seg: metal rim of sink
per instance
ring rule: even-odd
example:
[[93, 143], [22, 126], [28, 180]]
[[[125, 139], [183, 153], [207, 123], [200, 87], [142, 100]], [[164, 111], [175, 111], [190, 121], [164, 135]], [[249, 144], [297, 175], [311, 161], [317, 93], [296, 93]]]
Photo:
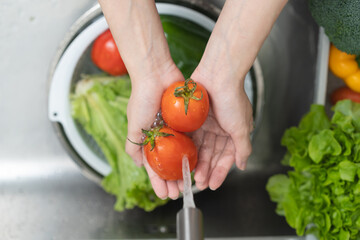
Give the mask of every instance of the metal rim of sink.
[[[49, 89], [50, 87], [51, 81], [58, 63], [66, 49], [79, 33], [97, 19], [102, 16], [102, 12], [100, 6], [96, 4], [79, 18], [72, 26], [61, 43], [50, 67], [49, 76]], [[57, 122], [51, 122], [61, 143], [69, 155], [80, 168], [81, 171], [84, 176], [100, 185], [103, 175], [87, 163], [78, 153], [68, 138], [61, 123]], [[258, 126], [261, 120], [261, 117], [264, 104], [264, 82], [261, 67], [259, 62], [256, 58], [250, 73], [254, 83], [254, 101], [253, 103], [255, 107], [254, 114], [254, 125]], [[204, 1], [194, 2], [190, 0], [182, 0], [180, 1], [158, 1], [156, 2], [171, 3], [175, 3], [195, 10], [204, 14], [215, 21], [220, 12], [219, 8]], [[257, 127], [252, 133], [252, 138], [255, 136]], [[196, 192], [198, 191], [195, 187], [192, 191]]]

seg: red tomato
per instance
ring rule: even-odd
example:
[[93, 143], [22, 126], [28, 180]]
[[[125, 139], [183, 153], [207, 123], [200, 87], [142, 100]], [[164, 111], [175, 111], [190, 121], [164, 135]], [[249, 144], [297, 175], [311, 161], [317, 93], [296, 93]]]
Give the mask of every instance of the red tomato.
[[337, 102], [341, 100], [348, 99], [352, 100], [352, 101], [360, 103], [360, 93], [358, 93], [345, 86], [337, 89], [331, 94], [331, 101], [333, 105]]
[[[195, 168], [197, 161], [197, 150], [195, 145], [189, 137], [182, 133], [177, 132], [170, 128], [166, 127], [156, 128], [150, 135], [146, 134], [148, 138], [146, 138], [144, 143], [150, 140], [146, 139], [153, 137], [154, 142], [151, 145], [151, 139], [149, 143], [145, 144], [144, 149], [147, 160], [152, 169], [164, 180], [177, 180], [182, 179], [182, 160], [185, 155], [189, 160], [189, 166], [191, 171]], [[165, 133], [174, 135], [172, 136], [158, 136]], [[149, 133], [150, 131], [146, 131]]]
[[115, 42], [110, 31], [111, 30], [107, 30], [99, 36], [94, 42], [91, 53], [91, 57], [94, 64], [102, 70], [113, 76], [126, 74], [127, 72], [126, 68], [118, 50]]
[[196, 130], [200, 128], [205, 121], [207, 117], [209, 110], [209, 98], [206, 89], [199, 83], [195, 83], [193, 80], [189, 79], [184, 82], [182, 81], [176, 82], [171, 85], [167, 88], [163, 94], [161, 104], [162, 117], [169, 127], [181, 132], [191, 132]]

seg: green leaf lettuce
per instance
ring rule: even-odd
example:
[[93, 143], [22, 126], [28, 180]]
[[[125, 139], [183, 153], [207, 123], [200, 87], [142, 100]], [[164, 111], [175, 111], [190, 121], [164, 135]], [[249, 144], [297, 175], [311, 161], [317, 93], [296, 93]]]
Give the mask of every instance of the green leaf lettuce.
[[291, 127], [283, 134], [282, 143], [288, 150], [282, 162], [294, 168], [286, 174], [278, 174], [271, 177], [268, 181], [266, 188], [272, 201], [277, 203], [276, 213], [285, 217], [289, 225], [295, 229], [298, 235], [309, 233], [315, 234], [320, 240], [335, 239], [360, 239], [360, 134], [360, 104], [345, 100], [337, 103], [333, 108], [334, 112], [332, 119], [327, 118], [323, 105], [312, 105], [311, 109], [302, 119], [298, 127]]

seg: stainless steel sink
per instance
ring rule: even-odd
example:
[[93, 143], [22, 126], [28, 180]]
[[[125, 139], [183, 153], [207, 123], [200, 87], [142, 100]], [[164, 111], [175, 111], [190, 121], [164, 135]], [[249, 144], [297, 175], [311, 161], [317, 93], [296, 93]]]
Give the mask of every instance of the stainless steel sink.
[[[175, 238], [175, 216], [182, 206], [182, 199], [172, 201], [150, 213], [138, 209], [130, 210], [120, 213], [113, 211], [114, 198], [106, 193], [96, 184], [86, 179], [78, 168], [60, 145], [46, 115], [46, 93], [43, 82], [34, 82], [33, 88], [21, 88], [28, 97], [38, 99], [30, 108], [25, 104], [19, 104], [9, 107], [10, 102], [5, 101], [8, 92], [17, 93], [18, 84], [12, 83], [4, 84], [5, 88], [0, 89], [0, 108], [3, 116], [20, 117], [17, 113], [28, 112], [27, 119], [22, 122], [18, 120], [10, 121], [0, 120], [0, 132], [7, 134], [0, 137], [0, 210], [2, 216], [0, 220], [0, 235], [2, 239], [12, 238], [57, 239], [77, 238], [114, 239], [132, 238], [141, 239]], [[287, 171], [280, 163], [285, 150], [280, 145], [280, 139], [285, 129], [296, 124], [314, 100], [315, 94], [318, 42], [319, 29], [311, 17], [307, 7], [307, 2], [302, 0], [291, 0], [285, 7], [258, 55], [263, 73], [265, 85], [265, 102], [262, 116], [254, 136], [253, 153], [250, 157], [247, 170], [243, 172], [235, 170], [230, 173], [222, 187], [216, 191], [206, 190], [195, 195], [195, 203], [203, 212], [206, 238], [222, 239], [226, 238], [239, 239], [295, 239], [295, 232], [287, 224], [284, 218], [275, 214], [275, 205], [269, 199], [264, 185], [272, 174]], [[224, 1], [213, 0], [206, 8], [216, 13]], [[207, 1], [199, 1], [200, 6]]]

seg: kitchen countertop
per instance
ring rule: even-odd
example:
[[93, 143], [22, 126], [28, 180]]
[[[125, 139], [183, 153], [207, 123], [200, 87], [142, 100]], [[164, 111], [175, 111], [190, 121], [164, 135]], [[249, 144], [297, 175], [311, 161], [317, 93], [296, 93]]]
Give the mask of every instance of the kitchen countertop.
[[[118, 213], [113, 210], [114, 198], [103, 191], [100, 187], [83, 176], [78, 167], [67, 154], [59, 141], [47, 116], [48, 69], [61, 41], [74, 21], [97, 2], [90, 0], [53, 0], [45, 1], [35, 0], [30, 2], [9, 0], [3, 0], [0, 6], [0, 57], [0, 117], [0, 214], [0, 239], [66, 239], [80, 238], [85, 239], [137, 237], [145, 238], [150, 237], [173, 237], [175, 214], [182, 206], [182, 200], [172, 201], [167, 208], [161, 208], [153, 213], [144, 213], [137, 209]], [[244, 191], [243, 195], [237, 197], [238, 202], [225, 201], [224, 204], [247, 204], [249, 212], [244, 212], [244, 208], [237, 210], [226, 221], [236, 220], [246, 228], [250, 228], [245, 222], [256, 221], [264, 225], [263, 234], [278, 233], [280, 228], [284, 236], [294, 235], [294, 231], [287, 226], [284, 219], [274, 214], [274, 204], [269, 202], [263, 205], [256, 205], [256, 199], [268, 198], [265, 192], [253, 192], [244, 181], [239, 183], [237, 178], [238, 172], [234, 172], [229, 175], [225, 186], [217, 192], [208, 191], [194, 196], [206, 212], [213, 208], [214, 204], [234, 191]], [[282, 129], [295, 123], [306, 109], [298, 106], [301, 110], [283, 121]], [[216, 216], [232, 209], [224, 205], [214, 210], [213, 215], [208, 215], [208, 222], [219, 222]], [[272, 173], [270, 170], [268, 174], [261, 177], [250, 176], [246, 178], [262, 187]], [[221, 232], [238, 232], [237, 225], [223, 225]], [[251, 215], [251, 211], [259, 209], [264, 212], [264, 216]], [[208, 234], [213, 237], [221, 237], [216, 234], [216, 229], [209, 229]], [[159, 216], [170, 210], [170, 214], [163, 218], [152, 215]], [[268, 221], [272, 221], [272, 226], [265, 227]], [[291, 109], [292, 107], [289, 102], [284, 108]], [[279, 159], [282, 153], [271, 157]], [[262, 139], [265, 145], [270, 139]], [[257, 229], [252, 229], [252, 234], [256, 233]], [[289, 236], [280, 239], [293, 239]], [[261, 239], [259, 238], [241, 238], [245, 239]], [[275, 134], [278, 139], [281, 135]], [[267, 52], [263, 53], [265, 59]], [[296, 83], [292, 89], [297, 88]], [[162, 223], [172, 222], [168, 225]], [[313, 100], [309, 97], [308, 102]]]
[[[75, 238], [89, 238], [96, 235], [96, 230], [111, 220], [113, 199], [106, 194], [102, 189], [81, 175], [79, 169], [64, 151], [57, 138], [47, 117], [48, 68], [62, 39], [75, 20], [97, 2], [85, 0], [44, 1], [36, 0], [30, 2], [6, 0], [0, 4], [0, 43], [0, 72], [2, 77], [0, 81], [0, 210], [1, 216], [0, 221], [0, 239], [50, 239], [54, 237], [61, 239], [70, 237]], [[101, 205], [108, 205], [106, 216], [110, 218], [96, 217], [104, 214]], [[84, 214], [85, 210], [92, 209], [91, 218]], [[85, 225], [89, 230], [84, 234]]]

